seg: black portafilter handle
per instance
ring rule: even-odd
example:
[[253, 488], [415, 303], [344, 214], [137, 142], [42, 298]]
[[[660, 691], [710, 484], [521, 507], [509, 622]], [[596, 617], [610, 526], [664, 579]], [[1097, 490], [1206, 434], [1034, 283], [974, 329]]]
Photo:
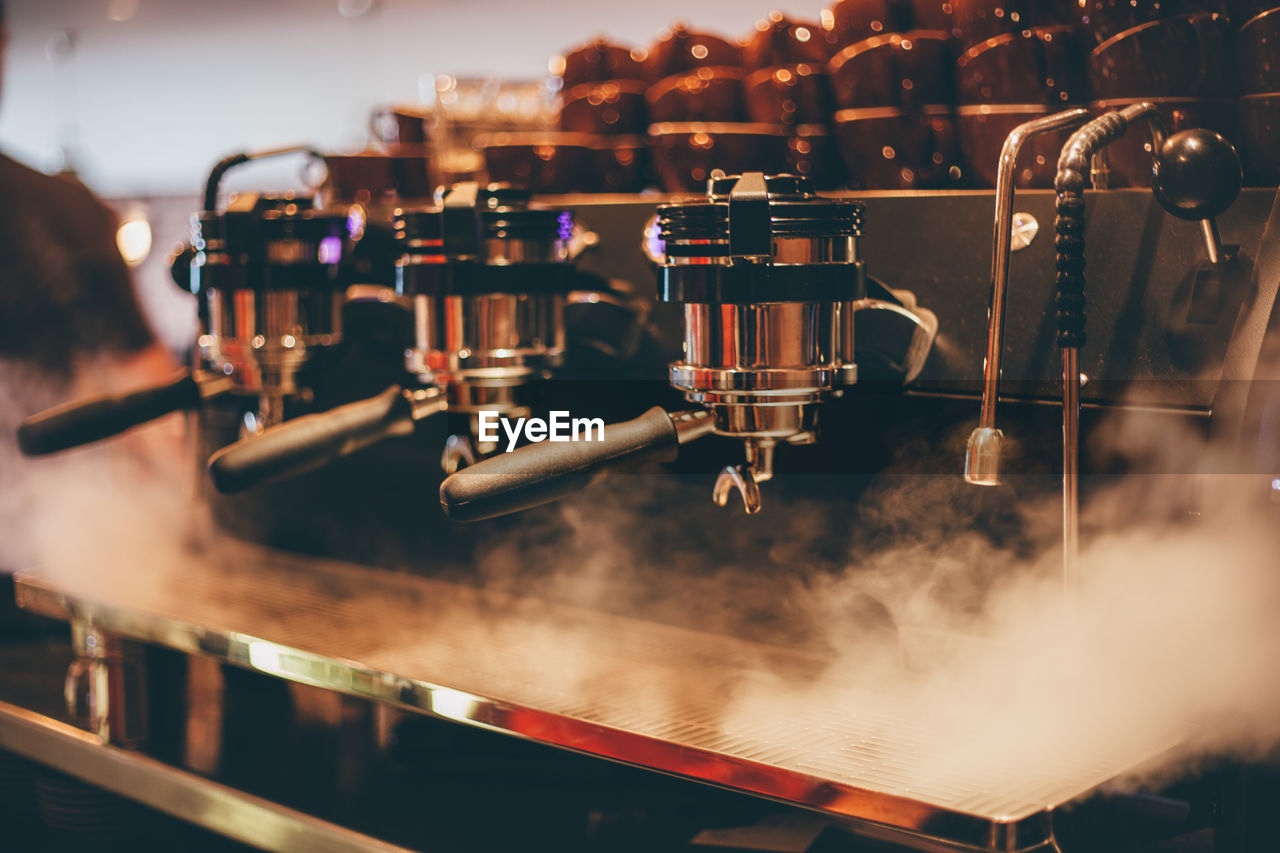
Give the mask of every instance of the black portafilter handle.
[[28, 456], [47, 455], [105, 439], [173, 412], [197, 407], [208, 392], [203, 391], [190, 370], [183, 370], [161, 383], [122, 393], [108, 393], [69, 402], [29, 417], [17, 429], [17, 440], [21, 452]]
[[449, 476], [440, 487], [440, 501], [446, 515], [454, 521], [474, 522], [509, 514], [556, 501], [596, 481], [612, 468], [648, 461], [672, 461], [680, 444], [711, 431], [711, 423], [707, 412], [671, 413], [655, 406], [636, 419], [604, 426], [602, 441], [541, 442], [498, 454]]
[[209, 473], [216, 490], [225, 493], [236, 493], [273, 480], [294, 476], [323, 466], [391, 436], [411, 434], [414, 428], [415, 412], [409, 395], [399, 386], [391, 386], [377, 396], [336, 407], [328, 411], [305, 415], [268, 428], [259, 435], [248, 437], [217, 451], [209, 460]]

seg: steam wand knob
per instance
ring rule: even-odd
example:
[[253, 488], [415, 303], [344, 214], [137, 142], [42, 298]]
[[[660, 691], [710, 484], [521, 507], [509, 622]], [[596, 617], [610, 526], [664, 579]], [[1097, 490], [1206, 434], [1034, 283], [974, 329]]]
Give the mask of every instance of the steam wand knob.
[[1160, 204], [1172, 215], [1181, 219], [1201, 222], [1211, 263], [1219, 264], [1225, 257], [1215, 218], [1229, 208], [1241, 191], [1243, 180], [1240, 158], [1234, 146], [1219, 134], [1205, 129], [1181, 131], [1167, 138], [1158, 150], [1153, 171], [1153, 192]]

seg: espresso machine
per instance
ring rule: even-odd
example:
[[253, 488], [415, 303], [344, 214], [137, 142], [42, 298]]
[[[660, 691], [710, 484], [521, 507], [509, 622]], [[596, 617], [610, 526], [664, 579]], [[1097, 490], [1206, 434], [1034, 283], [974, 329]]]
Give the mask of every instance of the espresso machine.
[[[376, 478], [341, 482], [350, 503], [401, 502], [405, 513], [369, 538], [390, 539], [437, 524], [405, 573], [337, 563], [244, 549], [210, 571], [184, 571], [178, 590], [163, 566], [138, 566], [151, 617], [107, 588], [69, 593], [38, 577], [19, 581], [26, 608], [90, 625], [103, 635], [233, 664], [255, 676], [317, 687], [367, 705], [381, 745], [403, 765], [359, 792], [375, 834], [417, 848], [448, 822], [428, 805], [456, 808], [479, 834], [500, 823], [493, 812], [509, 805], [548, 838], [578, 838], [546, 818], [570, 801], [596, 849], [741, 849], [711, 826], [778, 826], [759, 814], [781, 802], [787, 827], [817, 821], [826, 848], [1028, 853], [1131, 848], [1065, 843], [1086, 799], [1133, 766], [1105, 754], [1043, 769], [1034, 786], [1009, 786], [981, 754], [961, 767], [911, 776], [902, 770], [954, 746], [932, 730], [877, 713], [877, 686], [847, 681], [814, 646], [760, 641], [711, 626], [698, 576], [743, 555], [757, 594], [791, 562], [832, 541], [843, 571], [864, 552], [840, 533], [874, 531], [874, 513], [849, 521], [864, 471], [878, 476], [905, 456], [943, 501], [1015, 505], [1056, 490], [1097, 470], [1085, 439], [1109, 416], [1189, 425], [1206, 436], [1232, 432], [1262, 447], [1261, 404], [1253, 379], [1265, 341], [1275, 348], [1280, 214], [1274, 190], [1233, 193], [1220, 143], [1202, 136], [1159, 136], [1161, 200], [1145, 190], [1082, 193], [1090, 152], [1112, 135], [1145, 131], [1146, 109], [1090, 123], [1076, 140], [1061, 191], [1013, 194], [1011, 174], [999, 191], [819, 197], [803, 178], [757, 174], [713, 180], [704, 199], [665, 199], [657, 213], [657, 304], [680, 353], [645, 366], [653, 384], [614, 382], [608, 393], [651, 408], [637, 419], [610, 424], [600, 442], [536, 443], [505, 454], [475, 444], [480, 410], [518, 416], [543, 409], [540, 384], [570, 350], [557, 319], [572, 286], [564, 226], [579, 216], [600, 224], [602, 252], [581, 264], [627, 266], [653, 199], [559, 200], [548, 211], [508, 190], [464, 190], [454, 201], [397, 217], [399, 290], [414, 303], [414, 341], [405, 363], [410, 378], [372, 399], [277, 424], [226, 451], [212, 474], [234, 488], [333, 461], [314, 476], [377, 457], [386, 482], [401, 475], [409, 448], [392, 440], [456, 416], [446, 431], [484, 457], [447, 478], [440, 499], [452, 520], [478, 521], [561, 498], [617, 468], [675, 458], [661, 490], [632, 500], [645, 514], [612, 514], [596, 529], [573, 503], [493, 525], [450, 525], [423, 510], [423, 477], [396, 493], [350, 487]], [[689, 620], [559, 604], [537, 589], [526, 597], [435, 577], [445, 547], [472, 530], [519, 542], [520, 571], [604, 551], [608, 572], [630, 569], [617, 554], [636, 556], [650, 584], [696, 598]], [[1174, 836], [1220, 820], [1166, 799], [1105, 794], [1099, 797], [1121, 815], [1111, 825], [1147, 824]], [[296, 510], [304, 490], [317, 496], [301, 510], [351, 535], [382, 519], [334, 509], [340, 490], [297, 479], [270, 510]], [[829, 702], [787, 704], [825, 674], [848, 690]], [[718, 503], [740, 493], [749, 516], [717, 510], [692, 483], [714, 476]], [[560, 511], [587, 532], [537, 546]], [[732, 693], [761, 688], [760, 713], [726, 714]], [[991, 389], [979, 430], [969, 449], [968, 485], [960, 472], [980, 395]], [[692, 553], [699, 558], [689, 578], [660, 573]], [[1049, 123], [1057, 128], [1083, 125], [1090, 117], [1075, 110]], [[259, 768], [234, 783], [261, 796]], [[867, 607], [842, 618], [860, 629], [875, 616]], [[692, 794], [661, 773], [709, 783]], [[1088, 346], [1085, 341], [1085, 251], [1089, 256]], [[293, 819], [310, 833], [350, 831]], [[785, 596], [765, 595], [765, 611], [785, 608]], [[631, 536], [632, 551], [608, 552], [615, 539]], [[630, 779], [627, 764], [660, 772]], [[263, 764], [287, 766], [263, 745]], [[470, 741], [459, 723], [485, 730]], [[561, 771], [578, 785], [548, 783]]]
[[927, 357], [938, 322], [931, 312], [916, 307], [910, 293], [896, 294], [877, 282], [870, 286], [859, 248], [866, 206], [856, 200], [819, 197], [807, 177], [748, 173], [710, 180], [706, 199], [660, 206], [656, 225], [662, 246], [658, 299], [683, 310], [683, 358], [668, 367], [669, 384], [701, 408], [673, 413], [655, 407], [637, 420], [608, 426], [600, 443], [581, 445], [536, 444], [489, 460], [450, 477], [441, 487], [441, 505], [454, 520], [479, 520], [552, 501], [581, 486], [608, 468], [674, 452], [678, 446], [711, 433], [743, 443], [745, 462], [723, 468], [715, 481], [712, 498], [723, 507], [736, 490], [748, 515], [761, 511], [760, 484], [772, 479], [778, 445], [807, 445], [817, 441], [821, 406], [858, 381], [857, 317], [865, 311], [878, 338], [868, 352], [898, 354], [879, 361], [893, 365], [902, 380], [912, 380]]
[[233, 196], [224, 209], [218, 210], [218, 186], [224, 174], [234, 166], [271, 156], [302, 153], [310, 149], [288, 148], [229, 157], [213, 168], [206, 187], [204, 211], [192, 216], [190, 243], [174, 257], [173, 269], [176, 282], [196, 296], [201, 332], [194, 346], [193, 365], [161, 384], [121, 394], [110, 394], [71, 402], [28, 418], [18, 431], [19, 445], [27, 455], [44, 455], [106, 438], [174, 411], [196, 410], [225, 395], [252, 401], [244, 416], [244, 429], [253, 434], [285, 419], [290, 401], [308, 402], [312, 391], [298, 378], [310, 362], [342, 341], [342, 308], [346, 286], [344, 270], [365, 226], [361, 208], [316, 208], [310, 196], [241, 194]]
[[569, 211], [532, 204], [528, 192], [503, 185], [469, 184], [453, 186], [432, 207], [399, 209], [396, 215], [396, 291], [413, 305], [413, 341], [405, 353], [405, 381], [375, 397], [300, 418], [223, 449], [210, 460], [211, 480], [220, 491], [237, 492], [268, 480], [312, 470], [389, 437], [411, 435], [427, 418], [448, 413], [449, 431], [440, 462], [448, 474], [493, 450], [493, 443], [480, 440], [479, 412], [491, 411], [510, 418], [527, 417], [534, 409], [538, 384], [561, 366], [565, 355], [564, 303], [578, 283], [573, 264], [574, 215]]

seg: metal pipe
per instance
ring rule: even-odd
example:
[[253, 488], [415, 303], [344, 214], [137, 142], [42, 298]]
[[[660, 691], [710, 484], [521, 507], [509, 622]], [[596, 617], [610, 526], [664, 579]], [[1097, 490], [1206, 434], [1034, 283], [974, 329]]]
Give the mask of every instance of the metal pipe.
[[1205, 239], [1208, 259], [1211, 264], [1216, 265], [1221, 264], [1223, 256], [1222, 241], [1215, 219], [1207, 218], [1200, 221], [1201, 228]]
[[1013, 130], [1004, 142], [998, 168], [987, 342], [984, 363], [983, 396], [979, 427], [970, 435], [965, 462], [965, 480], [976, 485], [998, 485], [1000, 446], [1002, 435], [994, 424], [999, 387], [1005, 311], [1012, 237], [1014, 188], [1017, 158], [1024, 143], [1032, 137], [1082, 123], [1091, 117], [1086, 109], [1072, 109], [1024, 123]]
[[1154, 152], [1158, 152], [1164, 140], [1165, 126], [1157, 107], [1149, 102], [1142, 102], [1116, 112], [1105, 113], [1074, 133], [1063, 148], [1055, 184], [1058, 195], [1056, 203], [1056, 247], [1058, 344], [1063, 352], [1063, 582], [1068, 593], [1077, 588], [1079, 580], [1079, 404], [1080, 394], [1079, 351], [1085, 342], [1085, 284], [1084, 191], [1086, 184], [1085, 170], [1110, 143], [1124, 134], [1133, 122], [1144, 118], [1150, 126]]
[[1079, 540], [1079, 419], [1080, 377], [1078, 360], [1079, 350], [1073, 347], [1067, 347], [1062, 349], [1063, 379], [1063, 472], [1064, 588], [1069, 593], [1077, 588], [1079, 581], [1078, 562]]
[[314, 148], [307, 145], [290, 145], [281, 147], [253, 152], [243, 152], [231, 155], [218, 162], [212, 169], [206, 181], [204, 197], [204, 210], [209, 213], [215, 213], [221, 180], [226, 172], [235, 167], [251, 161], [298, 153], [307, 153], [319, 159], [322, 155]]

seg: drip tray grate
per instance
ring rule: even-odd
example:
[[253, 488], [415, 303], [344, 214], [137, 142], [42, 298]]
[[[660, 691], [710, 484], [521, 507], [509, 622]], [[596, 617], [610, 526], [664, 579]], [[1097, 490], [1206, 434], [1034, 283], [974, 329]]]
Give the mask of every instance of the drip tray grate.
[[931, 757], [949, 747], [946, 725], [917, 717], [905, 721], [885, 697], [866, 687], [845, 688], [821, 703], [803, 701], [805, 689], [825, 662], [802, 653], [712, 634], [484, 591], [456, 584], [236, 546], [234, 557], [196, 558], [184, 566], [138, 566], [125, 589], [104, 579], [69, 588], [32, 574], [18, 576], [18, 600], [25, 608], [60, 618], [87, 619], [104, 630], [185, 651], [214, 656], [278, 676], [823, 811], [985, 850], [1031, 850], [1052, 838], [1048, 814], [1154, 755], [1159, 749], [1134, 747], [1123, 758], [1078, 756], [1067, 766], [1010, 769], [999, 761], [965, 763], [962, 773], [938, 771]]

